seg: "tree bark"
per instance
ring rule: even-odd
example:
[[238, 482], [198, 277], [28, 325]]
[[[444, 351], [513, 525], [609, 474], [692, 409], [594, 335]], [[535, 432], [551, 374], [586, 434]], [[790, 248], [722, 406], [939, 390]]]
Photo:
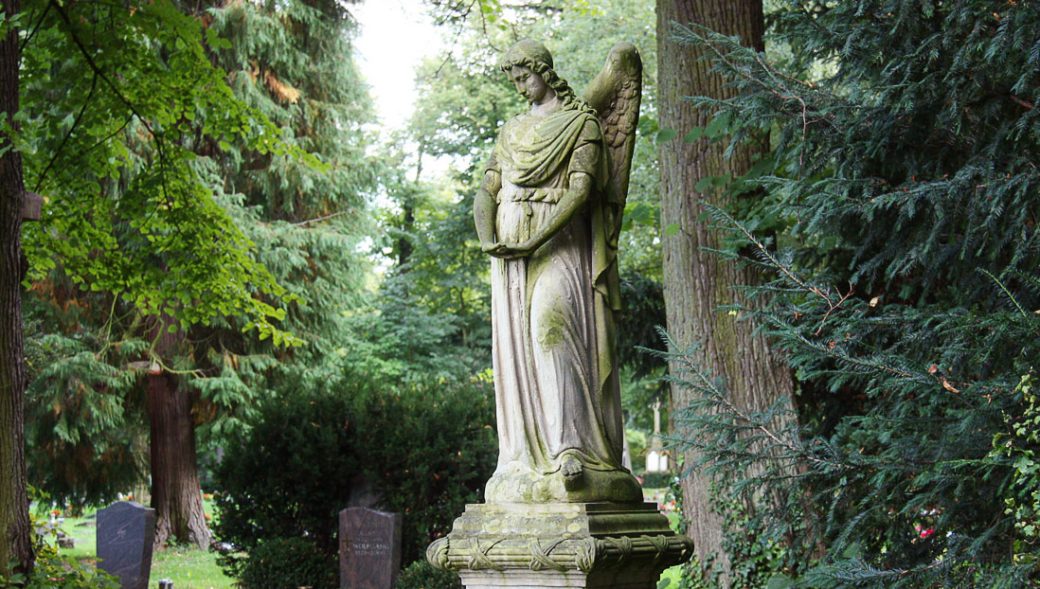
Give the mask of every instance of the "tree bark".
[[[174, 540], [193, 544], [204, 549], [209, 547], [210, 535], [204, 514], [197, 465], [196, 443], [192, 410], [194, 394], [180, 389], [179, 379], [174, 375], [157, 369], [147, 376], [147, 408], [149, 416], [151, 439], [150, 448], [152, 488], [152, 505], [157, 515], [154, 542], [156, 549], [161, 549]], [[157, 351], [164, 356], [171, 353], [178, 345], [180, 337], [167, 331], [168, 320], [158, 322], [163, 332], [159, 337]]]
[[[0, 573], [10, 574], [9, 563], [14, 560], [16, 570], [29, 572], [33, 565], [26, 488], [26, 471], [24, 449], [24, 394], [27, 383], [24, 362], [23, 331], [21, 305], [22, 256], [20, 238], [24, 184], [21, 154], [11, 147], [10, 138], [0, 131], [0, 249]], [[19, 110], [19, 48], [17, 31], [13, 27], [0, 41], [0, 107], [7, 124], [14, 126], [14, 114]], [[20, 8], [18, 0], [2, 0], [3, 12], [8, 19], [13, 18]]]
[[[18, 569], [28, 571], [32, 568], [33, 558], [30, 541], [24, 453], [24, 396], [26, 381], [21, 313], [21, 295], [22, 259], [20, 237], [24, 188], [21, 154], [12, 148], [8, 136], [0, 133], [0, 205], [0, 432], [0, 521], [0, 571], [8, 572], [8, 564], [13, 558]], [[19, 49], [17, 31], [12, 28], [0, 42], [0, 106], [7, 123], [14, 126], [13, 116], [19, 110]], [[10, 19], [20, 9], [18, 0], [3, 0], [3, 12]]]
[[[741, 146], [728, 159], [724, 156], [725, 142], [684, 142], [681, 138], [694, 127], [706, 127], [714, 113], [695, 108], [683, 97], [698, 95], [726, 98], [734, 93], [721, 76], [710, 71], [702, 49], [679, 43], [672, 38], [672, 23], [698, 23], [723, 34], [739, 36], [743, 43], [762, 51], [764, 26], [761, 0], [657, 0], [659, 106], [660, 128], [676, 130], [678, 138], [664, 143], [660, 146], [661, 195], [661, 226], [678, 226], [678, 232], [666, 231], [663, 240], [664, 292], [668, 333], [681, 348], [700, 343], [697, 360], [703, 369], [724, 380], [735, 406], [753, 411], [767, 409], [775, 400], [793, 394], [792, 375], [781, 357], [771, 351], [764, 337], [754, 334], [754, 325], [718, 308], [723, 304], [750, 304], [735, 287], [760, 282], [755, 270], [735, 264], [709, 251], [720, 246], [720, 235], [703, 222], [701, 201], [721, 205], [727, 201], [723, 190], [700, 192], [694, 188], [700, 179], [711, 176], [741, 176], [751, 167], [754, 156], [766, 146]], [[724, 522], [712, 504], [709, 478], [697, 471], [682, 479], [684, 516], [702, 567], [713, 563], [723, 569], [722, 585], [730, 586], [731, 561], [723, 548]], [[688, 405], [694, 393], [672, 385], [672, 416]], [[685, 456], [687, 466], [697, 458], [692, 453]]]

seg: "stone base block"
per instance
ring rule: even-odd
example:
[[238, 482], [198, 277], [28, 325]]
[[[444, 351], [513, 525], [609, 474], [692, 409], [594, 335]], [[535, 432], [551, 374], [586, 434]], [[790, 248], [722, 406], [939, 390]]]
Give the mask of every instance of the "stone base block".
[[627, 574], [623, 571], [603, 571], [597, 574], [588, 574], [579, 572], [561, 573], [542, 571], [535, 572], [520, 570], [488, 573], [466, 572], [459, 573], [465, 589], [549, 589], [553, 588], [580, 589], [656, 589], [660, 570], [650, 578], [643, 572], [639, 574]]
[[437, 567], [458, 572], [467, 589], [511, 588], [516, 589], [543, 589], [559, 587], [597, 589], [655, 589], [658, 577], [665, 568], [688, 560], [692, 554], [692, 542], [684, 536], [676, 535], [653, 503], [564, 503], [542, 504], [497, 503], [467, 506], [465, 513], [456, 520], [450, 535], [431, 544], [427, 552], [427, 559]]

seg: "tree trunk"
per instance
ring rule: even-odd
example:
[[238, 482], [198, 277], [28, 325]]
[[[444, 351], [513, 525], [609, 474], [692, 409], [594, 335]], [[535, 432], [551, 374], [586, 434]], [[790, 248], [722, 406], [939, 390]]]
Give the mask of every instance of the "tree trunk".
[[[156, 369], [147, 376], [147, 407], [149, 415], [151, 439], [150, 448], [152, 489], [152, 506], [156, 511], [157, 518], [154, 542], [156, 549], [160, 549], [173, 540], [193, 544], [204, 549], [209, 547], [210, 534], [205, 520], [198, 474], [194, 422], [192, 411], [194, 394], [180, 390], [179, 379], [174, 375]], [[179, 338], [165, 329], [167, 322], [162, 320], [159, 328], [163, 329], [157, 351], [164, 356], [176, 348]]]
[[[9, 574], [9, 562], [15, 561], [16, 570], [29, 571], [33, 564], [29, 526], [24, 447], [24, 392], [27, 385], [24, 358], [21, 295], [22, 259], [20, 237], [24, 188], [21, 154], [12, 148], [9, 138], [0, 131], [0, 573]], [[0, 108], [6, 123], [14, 126], [13, 115], [19, 110], [19, 48], [17, 30], [13, 28], [0, 40]], [[19, 0], [2, 0], [3, 14], [9, 21], [19, 10]]]
[[[791, 398], [793, 384], [789, 370], [780, 357], [772, 352], [763, 336], [753, 334], [754, 325], [718, 308], [736, 302], [748, 304], [735, 287], [761, 281], [752, 268], [742, 267], [709, 251], [720, 244], [720, 235], [703, 222], [701, 201], [722, 205], [726, 198], [722, 190], [699, 192], [694, 188], [700, 179], [711, 176], [740, 176], [750, 168], [754, 156], [764, 148], [745, 145], [735, 150], [729, 159], [724, 157], [725, 142], [684, 142], [681, 138], [693, 128], [706, 126], [714, 113], [695, 108], [682, 97], [700, 95], [724, 98], [733, 94], [719, 75], [711, 72], [701, 50], [672, 40], [672, 24], [697, 22], [725, 35], [735, 35], [761, 52], [764, 25], [761, 0], [657, 0], [659, 107], [661, 129], [674, 129], [680, 139], [664, 142], [659, 149], [662, 193], [661, 226], [677, 225], [678, 232], [665, 231], [663, 242], [664, 290], [668, 333], [682, 349], [699, 342], [698, 361], [703, 369], [724, 380], [733, 402], [739, 409], [764, 410], [781, 397]], [[722, 585], [729, 586], [730, 559], [722, 547], [724, 528], [720, 515], [713, 509], [709, 478], [695, 471], [682, 480], [684, 514], [702, 566], [713, 564], [723, 569]], [[693, 392], [672, 386], [672, 415], [689, 404]], [[687, 453], [686, 464], [691, 464], [696, 457]]]

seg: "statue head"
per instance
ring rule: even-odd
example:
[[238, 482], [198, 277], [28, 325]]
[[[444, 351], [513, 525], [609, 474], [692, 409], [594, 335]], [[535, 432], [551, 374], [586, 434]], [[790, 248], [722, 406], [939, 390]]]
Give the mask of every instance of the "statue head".
[[[540, 78], [548, 88], [552, 89], [560, 100], [565, 108], [588, 108], [583, 101], [577, 99], [573, 91], [565, 80], [559, 77], [553, 69], [553, 58], [547, 48], [540, 43], [529, 39], [523, 39], [516, 43], [506, 51], [499, 65], [500, 69], [508, 75], [513, 82], [517, 83], [517, 76], [515, 68], [529, 71]], [[531, 101], [530, 95], [518, 83], [517, 88]]]
[[540, 43], [530, 39], [523, 39], [516, 43], [506, 51], [501, 64], [502, 70], [507, 70], [512, 67], [518, 65], [525, 66], [530, 68], [536, 64], [538, 64], [546, 69], [551, 69], [553, 66], [552, 56], [546, 47]]

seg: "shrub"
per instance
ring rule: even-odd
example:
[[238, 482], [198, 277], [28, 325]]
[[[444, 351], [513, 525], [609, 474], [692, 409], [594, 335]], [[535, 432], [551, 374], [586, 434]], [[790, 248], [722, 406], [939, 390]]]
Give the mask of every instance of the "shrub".
[[[382, 498], [378, 508], [405, 514], [401, 556], [406, 564], [422, 557], [429, 542], [449, 532], [452, 521], [468, 502], [478, 501], [494, 466], [497, 445], [494, 438], [492, 401], [486, 386], [452, 384], [437, 388], [378, 394], [361, 391], [354, 395], [324, 391], [300, 392], [262, 406], [259, 420], [249, 433], [227, 446], [222, 464], [216, 469], [217, 503], [222, 514], [215, 531], [220, 538], [250, 553], [263, 542], [275, 538], [303, 538], [329, 557], [336, 555], [338, 514], [365, 482]], [[222, 557], [222, 565], [237, 577], [244, 570], [242, 556]]]
[[367, 433], [365, 450], [371, 470], [368, 476], [383, 499], [381, 507], [404, 514], [403, 557], [405, 563], [424, 558], [427, 545], [450, 531], [453, 520], [462, 512], [466, 504], [481, 500], [484, 485], [493, 472], [497, 453], [497, 442], [494, 430], [494, 408], [490, 392], [483, 387], [464, 386], [456, 388], [444, 388], [435, 392], [413, 391], [405, 395], [380, 397], [368, 405], [358, 428]]
[[317, 548], [316, 544], [301, 538], [275, 538], [264, 541], [253, 548], [242, 565], [239, 578], [244, 589], [294, 589], [298, 587], [311, 587], [315, 589], [336, 589], [338, 572], [335, 560]]
[[659, 489], [668, 488], [676, 476], [675, 474], [666, 472], [647, 472], [643, 474], [643, 483], [642, 485], [644, 489]]
[[336, 551], [335, 535], [337, 512], [344, 507], [350, 496], [352, 479], [358, 474], [356, 412], [349, 398], [324, 393], [287, 395], [262, 407], [260, 419], [248, 434], [227, 446], [224, 458], [215, 473], [217, 488], [216, 501], [221, 517], [215, 528], [217, 536], [249, 552], [264, 540], [305, 536], [327, 555]]
[[397, 578], [394, 589], [462, 589], [462, 585], [458, 575], [453, 572], [437, 569], [425, 560], [417, 560], [403, 570]]

